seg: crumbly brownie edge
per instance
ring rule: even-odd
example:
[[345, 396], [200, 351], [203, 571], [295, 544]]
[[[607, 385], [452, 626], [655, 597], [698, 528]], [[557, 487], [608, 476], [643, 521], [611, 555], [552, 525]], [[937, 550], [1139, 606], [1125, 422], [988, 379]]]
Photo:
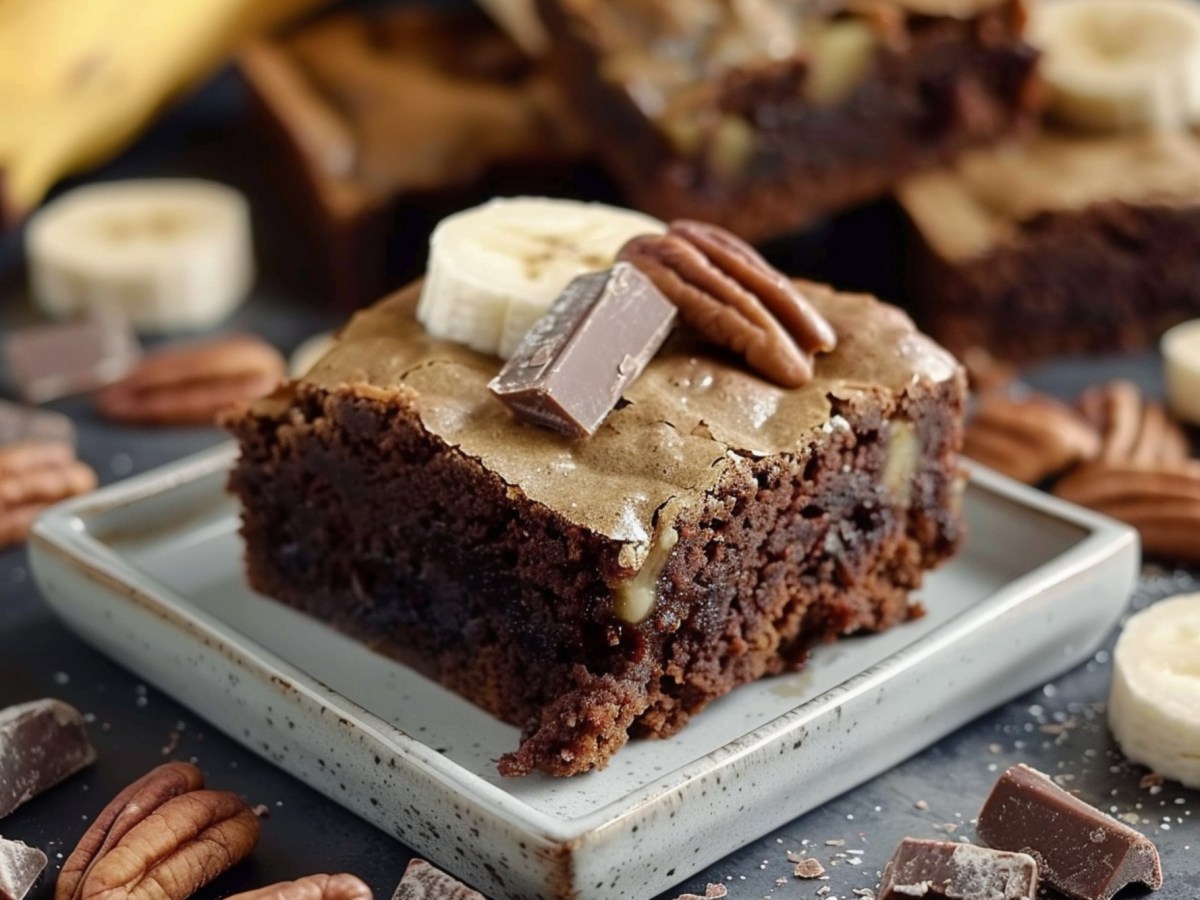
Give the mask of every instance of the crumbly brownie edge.
[[[245, 416], [233, 423], [244, 449], [230, 485], [243, 498], [249, 572], [256, 589], [321, 618], [428, 674], [507, 721], [524, 726], [521, 747], [501, 760], [501, 771], [515, 775], [537, 770], [565, 776], [604, 766], [629, 735], [667, 736], [712, 700], [741, 683], [801, 665], [811, 644], [851, 631], [886, 628], [909, 616], [907, 590], [919, 583], [922, 570], [950, 554], [958, 540], [956, 451], [962, 384], [917, 385], [894, 411], [887, 396], [844, 403], [847, 426], [834, 429], [807, 460], [776, 457], [748, 462], [715, 493], [676, 522], [681, 538], [660, 579], [660, 599], [652, 615], [634, 627], [612, 615], [610, 585], [620, 574], [616, 544], [571, 526], [426, 434], [403, 404], [386, 404], [348, 394], [299, 391], [291, 410], [277, 417]], [[887, 420], [894, 414], [913, 420], [920, 446], [908, 510], [896, 506], [880, 483], [888, 464]], [[429, 519], [439, 507], [444, 526]]]
[[1018, 0], [1008, 0], [971, 18], [912, 16], [910, 40], [904, 49], [879, 48], [875, 69], [849, 99], [833, 108], [798, 107], [786, 113], [772, 112], [770, 118], [793, 123], [765, 130], [769, 151], [758, 159], [759, 174], [727, 175], [677, 153], [620, 88], [597, 77], [603, 63], [585, 28], [562, 9], [563, 0], [540, 0], [541, 13], [555, 36], [555, 61], [603, 160], [635, 206], [664, 218], [695, 218], [720, 224], [755, 242], [791, 233], [821, 217], [884, 195], [904, 176], [945, 163], [970, 147], [985, 146], [1033, 127], [1041, 101], [1035, 71], [1037, 54], [1019, 35]]
[[[909, 591], [920, 585], [924, 571], [952, 555], [962, 538], [960, 511], [962, 482], [957, 460], [964, 389], [958, 380], [936, 386], [918, 385], [894, 406], [888, 396], [862, 395], [834, 406], [849, 427], [837, 428], [805, 458], [779, 456], [753, 461], [742, 477], [731, 478], [695, 510], [683, 513], [677, 523], [680, 539], [660, 576], [658, 603], [646, 623], [655, 652], [646, 710], [632, 724], [632, 736], [665, 737], [677, 732], [691, 716], [738, 685], [804, 666], [812, 646], [858, 632], [885, 630], [920, 612], [909, 607]], [[587, 713], [584, 698], [567, 693], [542, 712], [535, 726], [527, 727], [520, 750], [501, 759], [501, 772], [522, 775], [551, 761], [577, 759], [580, 749], [573, 729], [561, 726]], [[902, 498], [887, 481], [899, 480]]]
[[1150, 346], [1167, 327], [1200, 314], [1200, 259], [1194, 251], [1200, 239], [1200, 206], [1135, 205], [1113, 202], [1067, 211], [1044, 213], [1026, 222], [988, 254], [965, 261], [946, 261], [925, 245], [918, 248], [909, 278], [911, 296], [922, 299], [916, 312], [923, 325], [949, 349], [959, 353], [981, 346], [996, 356], [1016, 361], [1040, 358], [1055, 354], [1137, 350]]

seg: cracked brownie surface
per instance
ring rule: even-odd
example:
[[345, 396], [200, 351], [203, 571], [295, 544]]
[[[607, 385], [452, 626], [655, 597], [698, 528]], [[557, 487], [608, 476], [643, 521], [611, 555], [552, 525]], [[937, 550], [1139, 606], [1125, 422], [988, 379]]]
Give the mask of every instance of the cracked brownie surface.
[[851, 633], [886, 628], [914, 614], [907, 595], [926, 569], [950, 555], [960, 538], [958, 449], [964, 386], [959, 366], [896, 310], [869, 298], [801, 285], [842, 336], [837, 350], [818, 358], [815, 379], [802, 389], [782, 390], [680, 333], [671, 338], [594, 437], [578, 443], [515, 421], [485, 390], [498, 361], [426, 335], [411, 315], [417, 292], [411, 288], [356, 316], [335, 348], [306, 378], [255, 404], [230, 422], [243, 447], [230, 484], [243, 501], [250, 578], [258, 590], [317, 616], [424, 672], [523, 730], [520, 747], [499, 761], [503, 773], [572, 775], [603, 766], [630, 736], [669, 736], [714, 698], [749, 680], [800, 667], [812, 645]]

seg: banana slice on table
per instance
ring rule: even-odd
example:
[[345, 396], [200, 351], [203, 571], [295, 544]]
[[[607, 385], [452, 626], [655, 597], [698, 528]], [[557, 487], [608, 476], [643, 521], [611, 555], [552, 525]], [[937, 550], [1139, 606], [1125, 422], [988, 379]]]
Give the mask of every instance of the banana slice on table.
[[104, 182], [75, 189], [48, 204], [31, 218], [26, 238], [32, 290], [37, 305], [53, 316], [67, 316], [92, 310], [121, 310], [138, 331], [167, 332], [205, 328], [222, 319], [247, 296], [253, 277], [253, 257], [248, 204], [238, 191], [218, 183], [189, 179]]
[[1113, 658], [1113, 678], [1108, 711], [1110, 727], [1127, 757], [1189, 787], [1200, 788], [1200, 594], [1188, 594], [1161, 601], [1129, 618], [1116, 646]]
[[508, 358], [528, 330], [576, 275], [612, 267], [616, 254], [628, 239], [640, 234], [664, 232], [665, 224], [644, 214], [596, 203], [531, 197], [500, 198], [445, 218], [431, 235], [427, 272], [417, 310], [417, 318], [432, 335], [467, 345], [475, 350]]
[[1200, 121], [1200, 6], [1191, 0], [1046, 0], [1033, 6], [1028, 39], [1044, 53], [1041, 70], [1050, 90], [1051, 111], [1063, 122], [1085, 128], [1104, 130], [1135, 128], [1179, 129]]

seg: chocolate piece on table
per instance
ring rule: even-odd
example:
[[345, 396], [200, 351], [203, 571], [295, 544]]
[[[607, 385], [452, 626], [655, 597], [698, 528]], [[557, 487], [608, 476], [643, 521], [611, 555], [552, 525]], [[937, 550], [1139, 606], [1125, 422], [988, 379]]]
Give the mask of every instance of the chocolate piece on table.
[[677, 312], [645, 275], [630, 263], [619, 263], [611, 270], [580, 276], [572, 281], [546, 314], [536, 322], [497, 376], [489, 383], [489, 390], [522, 419], [577, 438], [592, 435], [615, 405], [628, 385], [637, 377], [664, 342]]
[[88, 739], [81, 714], [73, 707], [61, 701], [48, 698], [9, 707], [0, 711], [0, 819], [28, 800], [91, 764], [95, 759], [95, 752]]
[[878, 900], [899, 900], [903, 898], [922, 897], [928, 900], [1035, 900], [1038, 882], [1038, 865], [1032, 857], [1023, 853], [1010, 853], [957, 842], [904, 838], [884, 868]]
[[118, 379], [128, 371], [140, 356], [140, 346], [128, 321], [117, 315], [94, 314], [79, 320], [24, 328], [5, 335], [0, 348], [10, 376], [24, 399], [32, 403], [41, 403], [71, 394], [86, 391]]
[[69, 418], [61, 414], [37, 409], [0, 400], [0, 447], [20, 442], [44, 441], [65, 443], [75, 445], [75, 430]]
[[424, 860], [414, 859], [409, 863], [403, 876], [393, 895], [392, 900], [486, 900], [485, 897]]
[[20, 841], [8, 840], [0, 837], [0, 900], [22, 900], [33, 886], [46, 866], [48, 861], [44, 852]]
[[1043, 879], [1061, 892], [1079, 900], [1108, 900], [1124, 887], [1137, 881], [1157, 890], [1162, 884], [1162, 873], [1157, 849], [1148, 838], [1058, 787], [1048, 776], [1022, 764], [1009, 768], [997, 782], [979, 814], [976, 830], [980, 840], [994, 848], [1027, 853], [1038, 860]]

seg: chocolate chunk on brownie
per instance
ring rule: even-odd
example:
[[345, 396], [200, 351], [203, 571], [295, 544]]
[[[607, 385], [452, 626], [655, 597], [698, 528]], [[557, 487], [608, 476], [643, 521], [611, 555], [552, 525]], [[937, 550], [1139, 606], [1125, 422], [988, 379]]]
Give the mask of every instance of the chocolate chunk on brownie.
[[683, 330], [674, 333], [592, 437], [575, 441], [518, 420], [486, 390], [500, 361], [428, 335], [413, 318], [418, 289], [410, 288], [355, 316], [332, 351], [307, 375], [230, 419], [242, 449], [229, 484], [242, 501], [249, 576], [256, 589], [335, 626], [428, 675], [523, 730], [519, 748], [499, 760], [502, 773], [571, 775], [603, 767], [630, 736], [667, 737], [715, 698], [752, 679], [800, 668], [814, 644], [890, 627], [914, 615], [908, 592], [959, 543], [962, 477], [957, 463], [965, 383], [955, 359], [917, 331], [904, 314], [871, 298], [797, 283], [840, 336], [836, 350], [816, 357], [813, 381], [797, 389], [777, 388]]
[[753, 241], [786, 234], [815, 219], [887, 193], [904, 175], [948, 160], [965, 147], [991, 143], [1027, 125], [1037, 97], [1032, 74], [1036, 55], [1023, 40], [1024, 8], [1017, 0], [911, 0], [732, 3], [710, 2], [541, 0], [540, 8], [554, 43], [552, 52], [599, 153], [633, 204], [663, 218], [697, 218], [718, 223]]
[[1096, 135], [1053, 127], [1027, 144], [967, 154], [950, 168], [913, 177], [900, 186], [898, 197], [915, 226], [921, 245], [911, 281], [923, 322], [941, 342], [959, 352], [979, 345], [1007, 359], [1021, 360], [1061, 353], [1136, 349], [1151, 343], [1168, 325], [1200, 315], [1200, 259], [1194, 250], [1200, 238], [1200, 138], [1188, 131], [1133, 132]]

